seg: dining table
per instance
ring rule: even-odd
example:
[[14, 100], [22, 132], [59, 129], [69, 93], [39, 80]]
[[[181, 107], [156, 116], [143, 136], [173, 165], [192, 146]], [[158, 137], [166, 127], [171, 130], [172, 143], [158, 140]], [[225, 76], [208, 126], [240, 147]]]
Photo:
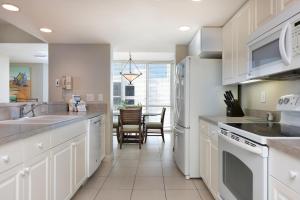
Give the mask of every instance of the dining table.
[[[146, 117], [158, 116], [161, 115], [161, 112], [157, 113], [159, 112], [150, 112], [144, 111], [146, 112], [142, 112], [142, 131], [143, 129], [142, 133], [142, 137], [144, 140], [145, 126], [145, 121]], [[119, 121], [120, 113], [119, 111], [114, 111], [113, 113], [113, 117], [118, 117], [118, 121]]]

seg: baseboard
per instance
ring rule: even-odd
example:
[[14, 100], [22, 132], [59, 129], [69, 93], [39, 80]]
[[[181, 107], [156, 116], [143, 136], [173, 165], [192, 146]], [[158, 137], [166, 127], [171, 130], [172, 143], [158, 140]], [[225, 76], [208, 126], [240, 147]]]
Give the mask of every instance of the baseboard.
[[106, 154], [103, 160], [103, 162], [112, 162], [114, 160], [114, 156], [112, 152], [111, 154], [107, 155]]

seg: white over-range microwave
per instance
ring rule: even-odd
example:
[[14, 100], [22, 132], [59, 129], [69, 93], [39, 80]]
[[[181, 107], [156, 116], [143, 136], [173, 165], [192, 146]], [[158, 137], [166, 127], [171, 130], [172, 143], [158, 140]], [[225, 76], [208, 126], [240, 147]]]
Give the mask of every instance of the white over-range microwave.
[[[279, 16], [275, 18], [268, 24], [260, 28], [255, 32], [252, 35], [248, 44], [249, 56], [248, 78], [251, 79], [255, 78], [264, 77], [289, 71], [300, 69], [300, 14], [298, 9], [298, 13], [294, 14], [294, 16], [292, 12], [288, 13], [283, 13], [286, 15]], [[290, 13], [289, 17], [286, 16]]]

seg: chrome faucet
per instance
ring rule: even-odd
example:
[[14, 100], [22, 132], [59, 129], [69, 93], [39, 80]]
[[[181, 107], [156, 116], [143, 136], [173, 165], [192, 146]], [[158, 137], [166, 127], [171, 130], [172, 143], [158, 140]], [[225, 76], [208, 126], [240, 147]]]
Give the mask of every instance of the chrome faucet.
[[33, 117], [34, 117], [36, 116], [35, 111], [35, 109], [41, 105], [44, 105], [48, 103], [46, 103], [42, 102], [44, 103], [32, 104], [31, 105], [31, 109], [29, 109], [29, 110], [25, 112], [25, 108], [27, 105], [28, 104], [24, 104], [20, 106], [20, 118], [23, 118], [24, 117], [31, 112]]

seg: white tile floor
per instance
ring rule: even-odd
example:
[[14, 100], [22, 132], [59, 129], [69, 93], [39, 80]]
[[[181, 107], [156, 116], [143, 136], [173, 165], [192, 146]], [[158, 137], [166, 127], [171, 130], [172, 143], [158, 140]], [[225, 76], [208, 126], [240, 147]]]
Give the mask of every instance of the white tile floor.
[[186, 180], [177, 168], [174, 162], [172, 148], [170, 144], [170, 136], [166, 134], [166, 142], [164, 145], [160, 137], [148, 137], [147, 144], [143, 145], [140, 151], [137, 144], [125, 144], [122, 150], [118, 150], [118, 145], [114, 136], [114, 151], [115, 159], [113, 163], [103, 163], [99, 169], [74, 196], [73, 200], [213, 200], [213, 198], [202, 181], [199, 179]]

